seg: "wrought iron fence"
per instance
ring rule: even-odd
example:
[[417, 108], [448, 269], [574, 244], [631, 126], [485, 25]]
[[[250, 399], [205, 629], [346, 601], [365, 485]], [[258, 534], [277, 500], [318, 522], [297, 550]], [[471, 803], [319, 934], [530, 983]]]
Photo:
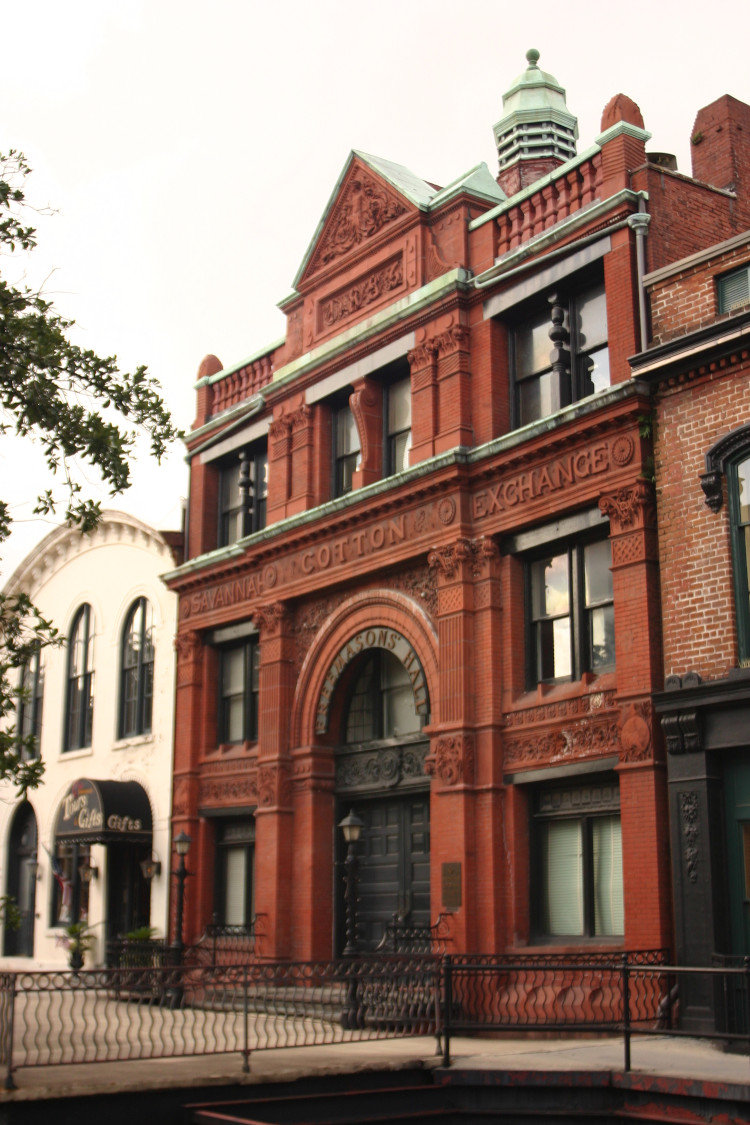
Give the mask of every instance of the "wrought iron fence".
[[445, 956], [442, 961], [441, 1031], [444, 1065], [450, 1065], [450, 1039], [456, 1035], [495, 1032], [617, 1033], [623, 1035], [625, 1071], [631, 1067], [631, 1040], [634, 1035], [696, 1036], [695, 1028], [684, 1026], [680, 998], [701, 986], [718, 994], [741, 996], [746, 1007], [743, 1028], [731, 1030], [718, 1019], [713, 1029], [702, 1029], [699, 1037], [739, 1044], [750, 1054], [750, 1036], [747, 1031], [750, 999], [750, 960], [741, 967], [697, 968], [668, 965], [663, 951], [648, 951], [615, 958], [599, 955], [588, 958], [527, 956], [511, 958]]
[[445, 953], [452, 940], [448, 923], [448, 916], [441, 913], [433, 924], [419, 926], [403, 922], [398, 915], [394, 914], [392, 921], [387, 924], [382, 938], [375, 951], [411, 955], [440, 955]]
[[257, 963], [241, 966], [232, 965], [112, 968], [63, 972], [8, 973], [0, 976], [0, 1064], [6, 1069], [6, 1086], [14, 1086], [13, 1074], [20, 1068], [193, 1056], [205, 1054], [240, 1053], [246, 1071], [251, 1052], [262, 1049], [339, 1043], [380, 1038], [434, 1033], [439, 1023], [439, 961], [384, 956], [323, 963]]
[[[689, 968], [667, 965], [663, 951], [652, 951], [615, 958], [597, 954], [587, 958], [526, 956], [510, 958], [382, 954], [317, 963], [192, 964], [173, 967], [157, 963], [71, 972], [0, 973], [0, 1065], [5, 1066], [7, 1086], [20, 1068], [238, 1053], [246, 1071], [253, 1050], [332, 1044], [401, 1036], [436, 1035], [445, 1065], [449, 1065], [451, 1039], [457, 1035], [497, 1032], [613, 1033], [624, 1037], [624, 1068], [629, 1070], [632, 1035], [694, 1035], [681, 1014], [681, 997], [698, 988], [750, 1005], [750, 961], [739, 967]], [[702, 1036], [738, 1043], [750, 1054], [750, 1008], [737, 1031], [717, 1023], [715, 1032]]]

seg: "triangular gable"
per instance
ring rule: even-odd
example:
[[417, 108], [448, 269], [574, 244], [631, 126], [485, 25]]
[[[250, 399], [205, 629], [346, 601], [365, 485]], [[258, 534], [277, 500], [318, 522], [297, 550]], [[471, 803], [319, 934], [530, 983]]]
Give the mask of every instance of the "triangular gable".
[[402, 166], [353, 150], [343, 169], [293, 283], [295, 290], [302, 281], [346, 255], [376, 235], [407, 212], [415, 209], [426, 210], [438, 190]]

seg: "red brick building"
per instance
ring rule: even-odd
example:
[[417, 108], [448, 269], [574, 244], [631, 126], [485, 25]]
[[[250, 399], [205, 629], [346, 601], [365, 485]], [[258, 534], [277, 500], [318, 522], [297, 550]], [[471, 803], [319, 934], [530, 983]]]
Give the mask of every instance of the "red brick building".
[[[576, 155], [577, 126], [562, 89], [529, 52], [528, 67], [508, 90], [497, 126], [498, 177], [481, 164], [442, 189], [385, 160], [351, 152], [284, 305], [285, 341], [228, 369], [209, 355], [199, 369], [197, 417], [187, 440], [191, 469], [187, 562], [167, 579], [180, 596], [173, 828], [192, 836], [186, 939], [212, 919], [236, 927], [262, 917], [264, 957], [323, 958], [341, 950], [340, 821], [352, 808], [361, 819], [359, 941], [373, 949], [393, 915], [419, 928], [441, 921], [455, 951], [665, 948], [673, 941], [665, 755], [651, 695], [663, 685], [658, 556], [647, 384], [632, 379], [628, 359], [649, 343], [643, 276], [749, 226], [750, 210], [739, 185], [699, 183], [646, 153], [647, 134], [637, 105], [620, 94], [604, 109], [600, 137]], [[706, 126], [696, 151], [709, 169], [728, 136]]]
[[[654, 391], [655, 479], [658, 505], [665, 673], [664, 690], [653, 697], [665, 733], [670, 797], [676, 946], [678, 958], [687, 964], [733, 963], [750, 954], [750, 759], [747, 748], [750, 743], [750, 230], [649, 274], [645, 279], [653, 317], [653, 347], [632, 360], [634, 377], [651, 383]], [[710, 992], [694, 987], [682, 1003], [697, 1028], [719, 1019], [728, 1030], [745, 1030]], [[750, 108], [734, 106], [735, 123], [750, 130]], [[746, 150], [743, 171], [745, 183], [750, 170]]]

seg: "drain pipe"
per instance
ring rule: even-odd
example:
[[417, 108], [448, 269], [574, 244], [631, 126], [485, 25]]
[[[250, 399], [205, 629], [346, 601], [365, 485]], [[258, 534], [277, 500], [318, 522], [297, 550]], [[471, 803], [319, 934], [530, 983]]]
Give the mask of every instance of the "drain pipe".
[[645, 241], [651, 216], [645, 210], [645, 201], [641, 198], [639, 202], [639, 212], [628, 217], [628, 225], [634, 230], [636, 237], [636, 257], [638, 292], [640, 340], [640, 351], [645, 351], [648, 343], [648, 325], [645, 286], [644, 282], [645, 272]]

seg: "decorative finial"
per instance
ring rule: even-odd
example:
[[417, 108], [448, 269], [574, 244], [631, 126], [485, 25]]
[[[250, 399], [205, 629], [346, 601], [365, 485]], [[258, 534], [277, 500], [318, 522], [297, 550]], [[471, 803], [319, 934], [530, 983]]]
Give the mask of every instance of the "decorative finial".
[[527, 61], [530, 67], [536, 67], [541, 53], [537, 50], [532, 48], [527, 51], [526, 56]]

